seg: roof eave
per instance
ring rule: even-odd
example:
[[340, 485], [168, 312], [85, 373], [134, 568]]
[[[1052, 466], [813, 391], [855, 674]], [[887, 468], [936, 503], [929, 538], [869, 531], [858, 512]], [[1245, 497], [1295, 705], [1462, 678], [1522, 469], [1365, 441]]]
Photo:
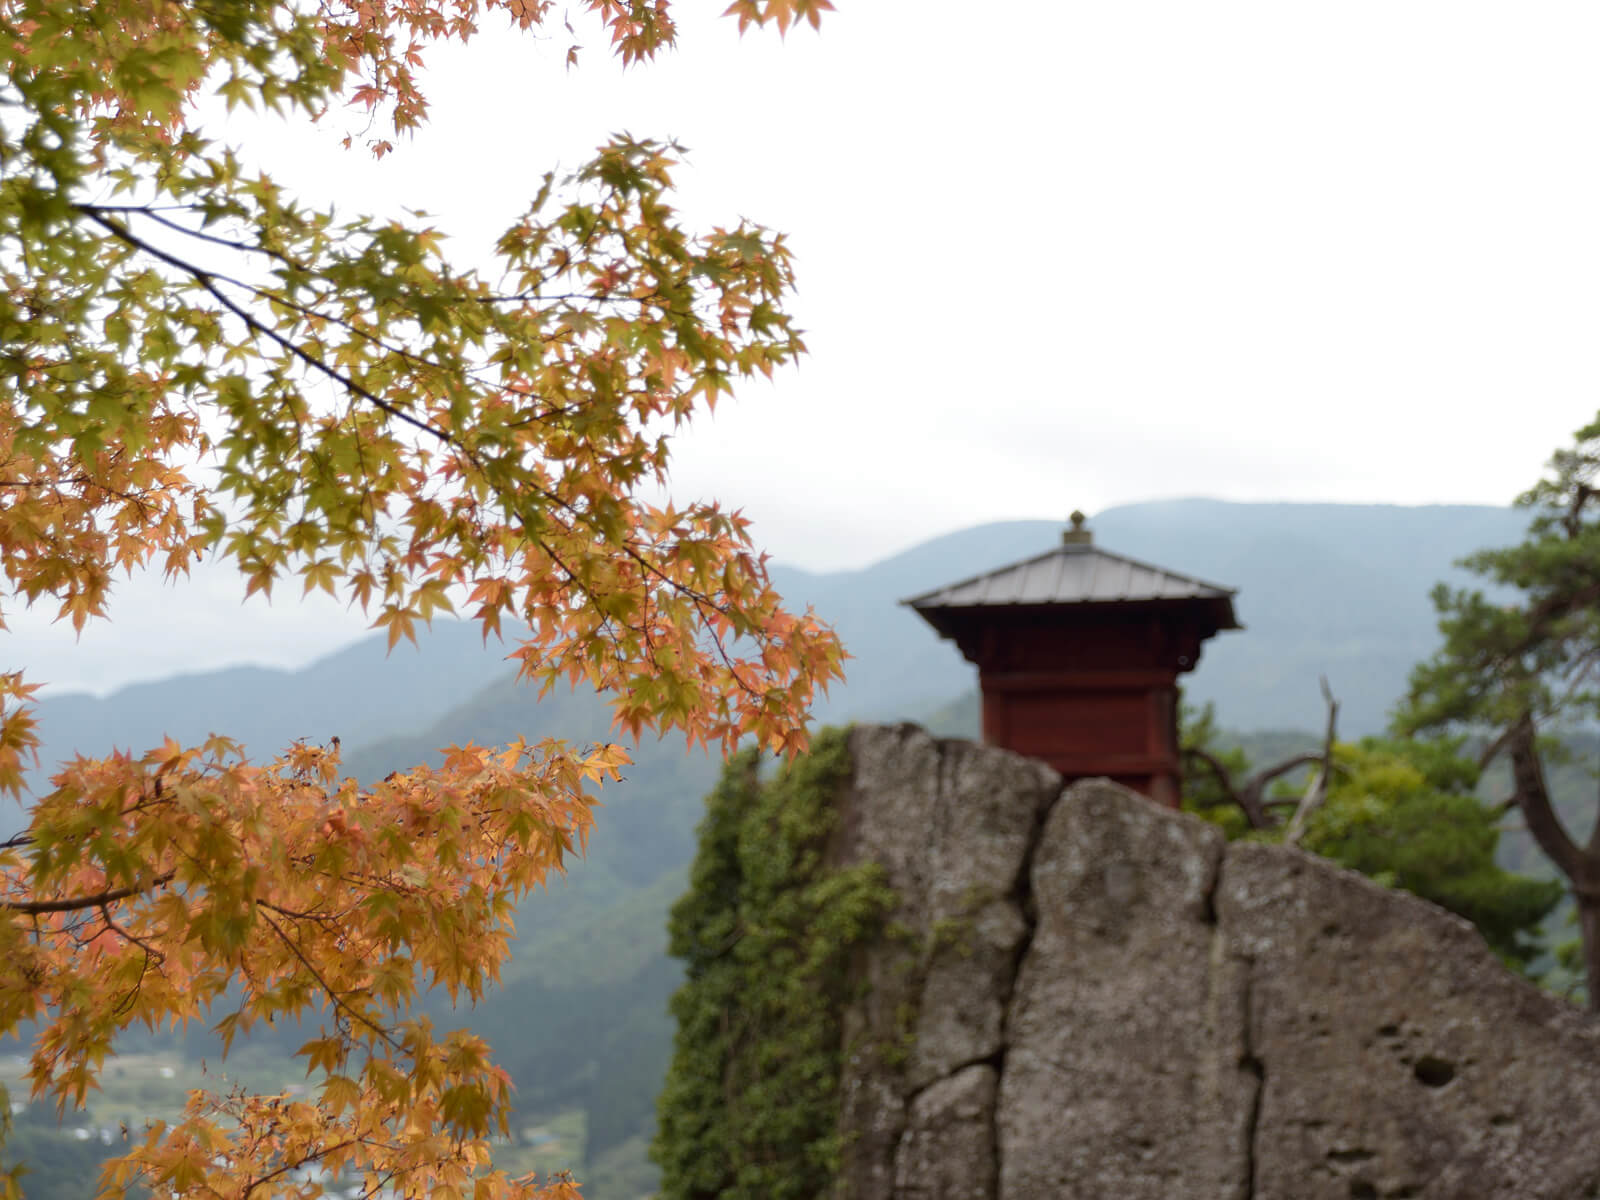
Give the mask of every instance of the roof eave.
[[1210, 607], [1218, 616], [1217, 631], [1243, 630], [1244, 626], [1237, 620], [1232, 601], [1236, 591], [1231, 589], [1217, 596], [1181, 597], [1150, 597], [1146, 598], [1036, 602], [995, 602], [964, 604], [924, 604], [924, 597], [901, 600], [899, 604], [912, 608], [946, 638], [953, 635], [944, 629], [948, 619], [956, 614], [972, 614], [1005, 612], [1018, 614], [1060, 612], [1067, 610], [1129, 610], [1143, 608], [1183, 608]]

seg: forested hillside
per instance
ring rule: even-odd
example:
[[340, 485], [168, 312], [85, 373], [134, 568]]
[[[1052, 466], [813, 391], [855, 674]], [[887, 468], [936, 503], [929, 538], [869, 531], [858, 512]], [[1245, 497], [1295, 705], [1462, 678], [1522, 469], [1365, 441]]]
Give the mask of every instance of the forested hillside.
[[[606, 787], [588, 856], [519, 914], [519, 941], [501, 987], [471, 1012], [436, 1014], [441, 1024], [468, 1022], [487, 1038], [516, 1081], [521, 1150], [555, 1147], [586, 1179], [589, 1200], [614, 1200], [646, 1190], [653, 1176], [644, 1156], [658, 1084], [670, 1053], [671, 1027], [664, 1006], [680, 975], [665, 953], [664, 913], [683, 886], [702, 803], [722, 764], [671, 737], [634, 747], [624, 783]], [[1435, 643], [1428, 589], [1462, 553], [1517, 538], [1523, 519], [1505, 509], [1352, 507], [1175, 501], [1113, 509], [1090, 522], [1100, 545], [1240, 589], [1236, 607], [1246, 630], [1215, 638], [1186, 684], [1191, 699], [1215, 702], [1219, 723], [1232, 730], [1316, 729], [1322, 719], [1316, 678], [1327, 673], [1343, 704], [1342, 733], [1353, 736], [1379, 729], [1412, 664]], [[366, 782], [432, 757], [448, 744], [553, 736], [579, 741], [614, 739], [606, 711], [594, 696], [557, 690], [544, 699], [512, 680], [500, 645], [484, 646], [473, 628], [440, 622], [417, 651], [404, 644], [388, 657], [376, 636], [297, 673], [241, 668], [145, 684], [107, 697], [53, 696], [40, 705], [42, 729], [51, 755], [151, 746], [165, 733], [192, 742], [216, 728], [246, 737], [252, 757], [268, 756], [292, 738], [342, 738], [345, 770]], [[779, 568], [773, 575], [790, 603], [811, 604], [839, 629], [852, 655], [847, 683], [818, 708], [822, 721], [919, 719], [955, 734], [975, 727], [974, 675], [956, 652], [896, 601], [924, 589], [1051, 548], [1060, 525], [1036, 521], [986, 526], [939, 538], [861, 571], [821, 574]], [[197, 1033], [140, 1047], [216, 1061], [215, 1040]], [[250, 1052], [257, 1063], [292, 1053], [303, 1033], [286, 1028], [256, 1041]]]

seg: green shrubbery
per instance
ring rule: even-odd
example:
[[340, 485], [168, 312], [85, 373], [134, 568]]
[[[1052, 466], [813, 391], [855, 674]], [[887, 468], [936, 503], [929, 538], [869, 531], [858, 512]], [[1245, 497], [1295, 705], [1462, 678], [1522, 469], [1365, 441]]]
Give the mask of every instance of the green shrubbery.
[[714, 1196], [727, 1200], [808, 1200], [827, 1191], [840, 1158], [837, 1125], [842, 1012], [852, 990], [850, 966], [855, 947], [879, 935], [895, 899], [877, 866], [833, 867], [825, 854], [837, 818], [835, 801], [850, 772], [845, 733], [829, 729], [816, 738], [811, 753], [788, 764], [771, 780], [762, 780], [757, 756], [748, 752], [732, 759], [708, 801], [688, 891], [674, 906], [670, 921], [671, 953], [686, 963], [686, 981], [671, 1002], [678, 1027], [673, 1061], [658, 1105], [659, 1127], [652, 1154], [663, 1169], [662, 1195], [676, 1200]]
[[[1324, 803], [1307, 822], [1301, 846], [1389, 886], [1409, 891], [1472, 921], [1506, 964], [1526, 971], [1543, 952], [1540, 927], [1565, 892], [1559, 881], [1535, 878], [1502, 868], [1495, 859], [1504, 812], [1475, 795], [1480, 772], [1455, 741], [1367, 737], [1356, 743], [1334, 745], [1334, 770]], [[1229, 836], [1276, 841], [1286, 826], [1251, 831], [1240, 809], [1219, 789], [1211, 772], [1195, 769], [1185, 787], [1185, 807], [1219, 824]], [[1185, 745], [1205, 747], [1237, 781], [1250, 771], [1249, 758], [1240, 746], [1223, 747], [1209, 709], [1186, 721]]]

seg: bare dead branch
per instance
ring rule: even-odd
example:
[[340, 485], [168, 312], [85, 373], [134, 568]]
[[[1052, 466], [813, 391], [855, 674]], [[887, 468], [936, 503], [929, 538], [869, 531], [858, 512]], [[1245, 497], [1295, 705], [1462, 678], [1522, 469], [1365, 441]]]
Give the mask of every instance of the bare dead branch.
[[1320, 687], [1327, 709], [1327, 720], [1319, 771], [1313, 778], [1292, 817], [1285, 835], [1285, 845], [1298, 845], [1307, 830], [1311, 818], [1325, 801], [1330, 783], [1333, 766], [1333, 751], [1339, 705], [1332, 693], [1326, 677], [1321, 676]]

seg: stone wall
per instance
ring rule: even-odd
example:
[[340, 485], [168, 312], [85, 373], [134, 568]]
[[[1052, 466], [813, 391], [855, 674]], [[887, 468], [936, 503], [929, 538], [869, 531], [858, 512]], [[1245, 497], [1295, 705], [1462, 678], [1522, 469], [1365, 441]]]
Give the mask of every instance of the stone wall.
[[897, 935], [862, 955], [863, 998], [846, 1015], [841, 1120], [849, 1139], [839, 1191], [851, 1200], [1188, 1200], [1375, 1200], [1379, 1198], [1600, 1197], [1600, 1025], [1503, 970], [1466, 921], [1290, 848], [1226, 843], [1214, 828], [1101, 780], [1062, 786], [1044, 764], [907, 727], [858, 727], [834, 858], [882, 862], [902, 901]]

